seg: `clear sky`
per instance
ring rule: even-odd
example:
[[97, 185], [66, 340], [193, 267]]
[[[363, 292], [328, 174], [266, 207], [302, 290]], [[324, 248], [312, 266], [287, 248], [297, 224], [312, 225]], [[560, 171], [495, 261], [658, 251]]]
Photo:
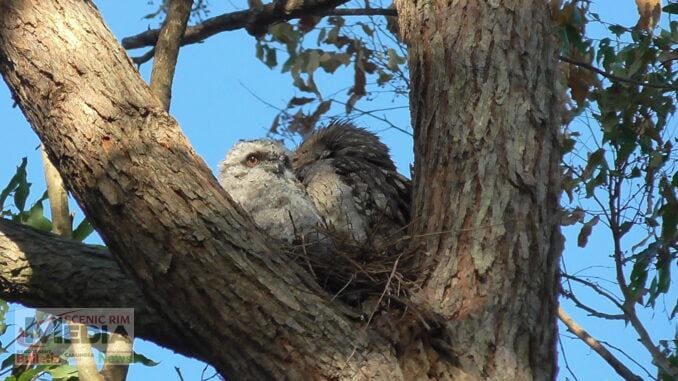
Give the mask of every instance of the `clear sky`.
[[[202, 44], [191, 45], [181, 50], [174, 87], [171, 113], [179, 122], [195, 148], [213, 169], [229, 147], [239, 139], [264, 137], [276, 111], [251, 95], [250, 91], [270, 103], [283, 106], [294, 92], [288, 76], [270, 70], [255, 58], [254, 41], [244, 30], [219, 34]], [[0, 188], [6, 184], [23, 156], [27, 156], [34, 197], [40, 195], [44, 189], [37, 138], [18, 109], [12, 107], [12, 101], [5, 84], [0, 84], [0, 128], [3, 144], [0, 153]], [[180, 368], [185, 380], [200, 380], [204, 364], [137, 340], [134, 349], [161, 364], [151, 369], [140, 365], [131, 366], [130, 380], [160, 379], [179, 379], [174, 367]], [[610, 279], [609, 243], [601, 229], [595, 230], [586, 249], [576, 247], [577, 229], [568, 228], [564, 230], [566, 237], [565, 263], [570, 272], [585, 271]], [[101, 0], [95, 1], [107, 23], [119, 39], [159, 25], [156, 20], [146, 20], [141, 17], [155, 9], [144, 1], [124, 1]], [[618, 322], [601, 321], [587, 317], [565, 301], [562, 306], [594, 336], [624, 348], [635, 361], [650, 367], [650, 360], [646, 352], [637, 344], [637, 337], [630, 327]], [[579, 380], [618, 380], [619, 378], [598, 356], [577, 340], [572, 340], [561, 327], [561, 335], [568, 361]], [[391, 130], [383, 131], [383, 126], [377, 124], [375, 128], [389, 146], [401, 172], [409, 176], [409, 165], [413, 159], [411, 138], [402, 133]], [[629, 26], [636, 23], [636, 4], [631, 0], [600, 0], [594, 2], [594, 6], [603, 19]], [[667, 321], [666, 312], [658, 308], [656, 315], [642, 312], [654, 339], [670, 339], [675, 335], [676, 323]], [[402, 127], [410, 126], [407, 110], [389, 111], [388, 117]], [[212, 16], [234, 10], [233, 3], [211, 1]], [[335, 81], [319, 84], [329, 93], [345, 87], [347, 82]], [[365, 105], [373, 108], [407, 105], [402, 98], [394, 104], [384, 98], [378, 106]], [[666, 299], [667, 309], [671, 309], [676, 299], [676, 286]], [[145, 79], [149, 78], [150, 62], [140, 68]], [[570, 377], [561, 361], [560, 381]], [[592, 33], [601, 33], [600, 26], [590, 25]], [[373, 122], [368, 119], [361, 119], [360, 123], [365, 126]], [[635, 366], [630, 367], [640, 375], [647, 376]], [[132, 55], [140, 55], [145, 50], [137, 50]], [[588, 300], [595, 300], [592, 295], [583, 295]]]

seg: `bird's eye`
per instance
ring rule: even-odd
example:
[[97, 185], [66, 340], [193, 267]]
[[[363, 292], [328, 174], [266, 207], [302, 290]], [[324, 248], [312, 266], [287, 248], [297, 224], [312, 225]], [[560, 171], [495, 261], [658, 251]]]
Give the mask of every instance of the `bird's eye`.
[[254, 154], [247, 156], [245, 165], [246, 164], [249, 167], [253, 167], [257, 165], [259, 161], [259, 160]]

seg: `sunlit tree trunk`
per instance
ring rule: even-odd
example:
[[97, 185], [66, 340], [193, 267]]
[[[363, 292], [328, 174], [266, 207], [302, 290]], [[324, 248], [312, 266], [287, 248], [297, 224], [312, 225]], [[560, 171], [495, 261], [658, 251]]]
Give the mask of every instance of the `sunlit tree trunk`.
[[557, 261], [563, 245], [557, 221], [559, 191], [559, 162], [558, 135], [560, 100], [557, 89], [558, 77], [555, 49], [546, 2], [525, 0], [396, 1], [401, 33], [408, 44], [411, 75], [411, 108], [415, 137], [413, 242], [424, 250], [423, 260], [434, 267], [422, 282], [417, 302], [447, 317], [448, 343], [462, 373], [481, 379], [550, 379], [556, 372], [556, 353]]

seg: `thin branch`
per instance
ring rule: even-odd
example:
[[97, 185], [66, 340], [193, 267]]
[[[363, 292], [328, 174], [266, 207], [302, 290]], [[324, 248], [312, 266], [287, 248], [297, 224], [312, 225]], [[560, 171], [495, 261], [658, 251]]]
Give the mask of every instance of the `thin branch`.
[[562, 295], [567, 298], [574, 302], [577, 307], [587, 312], [591, 316], [604, 319], [611, 320], [627, 320], [626, 315], [622, 314], [611, 314], [605, 313], [598, 311], [591, 307], [585, 304], [578, 299], [573, 292], [567, 290], [563, 290]]
[[674, 91], [678, 89], [677, 87], [669, 85], [654, 83], [650, 83], [644, 82], [622, 77], [609, 73], [590, 64], [583, 62], [578, 61], [568, 57], [560, 55], [559, 58], [562, 61], [588, 70], [592, 71], [612, 81], [619, 82], [629, 83], [634, 85]]
[[568, 371], [575, 381], [579, 381], [570, 366], [565, 352], [565, 349], [562, 343], [561, 337], [559, 335], [558, 340], [558, 341], [561, 353], [564, 361], [565, 367]]
[[601, 287], [594, 283], [580, 278], [569, 274], [561, 273], [561, 275], [563, 278], [577, 282], [589, 287], [595, 291], [595, 292], [611, 301], [612, 303], [623, 311], [623, 307], [621, 303], [613, 295], [606, 291], [601, 288]]
[[342, 9], [333, 9], [322, 13], [321, 15], [326, 16], [378, 16], [397, 17], [397, 12], [395, 8], [360, 8], [352, 9], [344, 8]]
[[150, 85], [151, 89], [157, 98], [161, 100], [166, 111], [169, 110], [171, 99], [171, 90], [181, 41], [185, 32], [187, 24], [193, 3], [193, 0], [171, 0], [168, 6], [167, 15], [158, 36], [158, 40], [155, 47], [155, 58], [151, 76]]
[[597, 340], [589, 334], [581, 327], [560, 307], [558, 309], [558, 317], [563, 322], [570, 332], [574, 334], [598, 354], [625, 380], [638, 381], [642, 381], [642, 378], [636, 375], [611, 353]]
[[[198, 43], [218, 33], [256, 26], [257, 31], [275, 23], [286, 21], [307, 15], [326, 16], [378, 16], [397, 17], [397, 9], [389, 8], [368, 8], [334, 9], [338, 6], [344, 4], [347, 0], [317, 0], [306, 2], [301, 7], [291, 10], [283, 10], [276, 0], [260, 9], [250, 9], [223, 14], [206, 20], [194, 26], [188, 27], [182, 40], [180, 46]], [[628, 83], [634, 85], [674, 91], [678, 88], [670, 85], [655, 83], [648, 83], [618, 76], [607, 72], [588, 63], [578, 61], [562, 55], [558, 58], [564, 62], [592, 71], [612, 81]], [[160, 33], [159, 29], [151, 29], [134, 36], [123, 38], [122, 44], [125, 49], [134, 49], [155, 45]], [[139, 65], [153, 58], [153, 50], [133, 59], [135, 63]]]

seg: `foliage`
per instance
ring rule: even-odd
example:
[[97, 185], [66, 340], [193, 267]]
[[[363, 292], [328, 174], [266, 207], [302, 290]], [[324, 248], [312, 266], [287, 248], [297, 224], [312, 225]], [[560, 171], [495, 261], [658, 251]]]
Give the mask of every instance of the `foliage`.
[[[0, 217], [10, 219], [15, 222], [21, 223], [43, 231], [51, 231], [52, 224], [49, 218], [45, 215], [44, 210], [43, 202], [49, 199], [46, 191], [28, 208], [25, 207], [29, 197], [32, 184], [27, 179], [27, 159], [23, 158], [14, 175], [6, 186], [0, 193]], [[87, 219], [83, 219], [74, 229], [72, 239], [83, 241], [92, 234], [94, 229]], [[10, 205], [5, 204], [10, 198], [14, 202]]]
[[[271, 69], [280, 67], [281, 73], [289, 73], [294, 87], [305, 95], [292, 97], [284, 107], [279, 107], [270, 129], [271, 133], [286, 136], [297, 134], [304, 136], [313, 130], [320, 120], [327, 117], [333, 105], [343, 106], [337, 115], [350, 118], [368, 114], [381, 120], [394, 128], [406, 130], [374, 114], [375, 110], [367, 112], [356, 106], [360, 100], [372, 101], [379, 93], [390, 93], [395, 98], [405, 99], [408, 93], [409, 81], [406, 65], [406, 50], [404, 45], [392, 32], [392, 20], [374, 17], [365, 17], [354, 23], [347, 23], [346, 17], [330, 16], [324, 21], [310, 17], [302, 18], [297, 22], [278, 23], [270, 26], [266, 35], [256, 38], [256, 57]], [[330, 83], [337, 79], [329, 79], [331, 75], [345, 79], [352, 84], [345, 88], [327, 95], [317, 83], [317, 78], [327, 78]], [[285, 56], [281, 66], [279, 55]], [[402, 109], [407, 106], [395, 106]]]

